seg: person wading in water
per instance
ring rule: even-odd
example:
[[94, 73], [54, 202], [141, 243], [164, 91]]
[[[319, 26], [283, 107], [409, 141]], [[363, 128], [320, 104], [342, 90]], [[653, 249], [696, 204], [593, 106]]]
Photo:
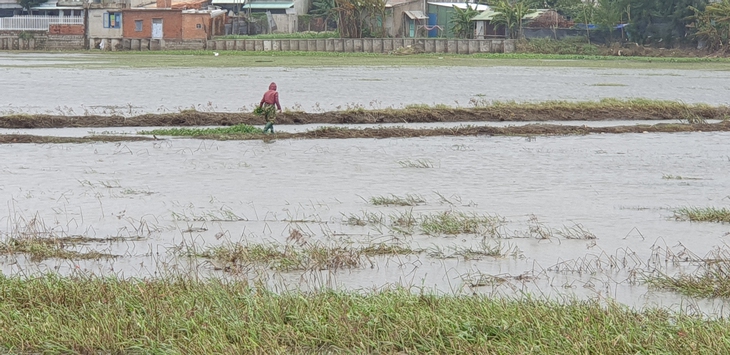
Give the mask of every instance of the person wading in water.
[[281, 107], [279, 101], [279, 96], [277, 91], [277, 86], [273, 81], [269, 86], [269, 90], [265, 92], [259, 106], [266, 122], [264, 129], [264, 133], [270, 130], [272, 134], [274, 132], [273, 128], [277, 111], [281, 112]]

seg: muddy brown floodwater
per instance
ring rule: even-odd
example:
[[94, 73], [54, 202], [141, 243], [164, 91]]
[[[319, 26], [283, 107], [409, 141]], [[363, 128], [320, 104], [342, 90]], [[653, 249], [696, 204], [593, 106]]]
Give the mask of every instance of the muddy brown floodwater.
[[[299, 229], [308, 240], [348, 246], [393, 243], [427, 251], [420, 254], [371, 258], [372, 266], [350, 270], [271, 273], [265, 281], [278, 289], [309, 289], [327, 286], [348, 289], [368, 289], [390, 285], [413, 285], [443, 292], [477, 292], [503, 294], [526, 291], [545, 296], [610, 297], [632, 306], [693, 304], [708, 312], [718, 312], [725, 304], [720, 300], [685, 300], [670, 292], [653, 291], [636, 282], [636, 272], [665, 268], [656, 255], [689, 251], [701, 256], [726, 243], [730, 229], [724, 224], [682, 222], [672, 217], [674, 208], [692, 206], [730, 206], [730, 154], [726, 147], [729, 133], [632, 134], [523, 138], [513, 137], [439, 137], [400, 139], [233, 141], [178, 140], [79, 144], [8, 144], [0, 146], [0, 194], [7, 208], [0, 230], [4, 234], [21, 233], [32, 220], [35, 227], [62, 235], [81, 235], [94, 238], [143, 236], [142, 240], [83, 244], [78, 250], [98, 250], [123, 256], [112, 260], [75, 261], [51, 259], [36, 264], [20, 254], [1, 258], [3, 273], [60, 272], [66, 274], [79, 271], [130, 276], [155, 276], [161, 266], [188, 265], [190, 260], [170, 256], [183, 243], [201, 249], [231, 241], [256, 244], [285, 243], [292, 229]], [[372, 213], [386, 215], [408, 212], [416, 216], [448, 211], [497, 215], [507, 219], [498, 239], [472, 234], [452, 236], [398, 233], [382, 226], [354, 226], [347, 223], [348, 217]], [[579, 225], [597, 236], [597, 240], [524, 237], [535, 226], [555, 229]], [[415, 207], [386, 207], [369, 204], [369, 198], [388, 195], [420, 194], [426, 202]], [[509, 251], [505, 257], [462, 258], [455, 251], [479, 246], [482, 241]], [[223, 275], [209, 264], [198, 263], [197, 271]], [[483, 283], [474, 280], [496, 275], [501, 282]], [[416, 168], [417, 162], [426, 162], [428, 167]]]

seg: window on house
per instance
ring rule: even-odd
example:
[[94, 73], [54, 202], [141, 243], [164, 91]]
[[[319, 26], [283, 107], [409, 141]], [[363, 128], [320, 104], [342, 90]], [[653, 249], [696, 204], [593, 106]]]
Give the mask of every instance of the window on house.
[[135, 20], [135, 31], [137, 32], [141, 32], [142, 30], [143, 21], [141, 20]]
[[202, 27], [202, 25], [200, 24], [196, 24], [196, 28], [199, 29], [203, 28]]
[[112, 12], [110, 13], [104, 13], [103, 20], [103, 27], [106, 28], [122, 28], [122, 14], [120, 13], [116, 13]]

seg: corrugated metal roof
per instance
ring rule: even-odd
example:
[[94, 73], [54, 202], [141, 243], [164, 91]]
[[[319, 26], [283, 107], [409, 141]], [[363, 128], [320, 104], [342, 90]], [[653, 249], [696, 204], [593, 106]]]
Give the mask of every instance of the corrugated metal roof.
[[[489, 11], [485, 11], [474, 17], [471, 21], [491, 21], [500, 12], [490, 10]], [[522, 20], [532, 20], [538, 17], [549, 10], [540, 9], [529, 13], [524, 16]]]
[[404, 11], [405, 15], [412, 19], [428, 19], [428, 16], [423, 13], [422, 11]]
[[490, 7], [486, 5], [482, 4], [468, 3], [463, 3], [441, 2], [428, 2], [429, 6], [430, 5], [453, 8], [453, 7], [457, 7], [461, 9], [466, 9], [467, 4], [469, 7], [474, 8], [478, 11], [485, 11], [490, 9]]
[[286, 9], [294, 7], [294, 2], [288, 1], [253, 1], [249, 2], [238, 0], [212, 0], [212, 4], [229, 4], [233, 5], [240, 4], [244, 4], [240, 7], [243, 9], [258, 9], [267, 10]]

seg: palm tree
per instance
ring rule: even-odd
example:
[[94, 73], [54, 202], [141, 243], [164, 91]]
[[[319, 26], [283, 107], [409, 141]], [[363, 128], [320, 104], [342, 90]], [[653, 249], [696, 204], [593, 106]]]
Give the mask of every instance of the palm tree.
[[327, 25], [330, 20], [338, 21], [338, 14], [337, 7], [334, 0], [315, 0], [312, 4], [312, 8], [311, 13], [314, 15], [319, 16], [324, 18], [325, 26], [325, 31], [327, 31]]
[[456, 6], [453, 6], [454, 10], [451, 17], [451, 30], [457, 37], [462, 38], [471, 38], [474, 32], [474, 27], [475, 25], [472, 19], [479, 14], [479, 11], [467, 4], [466, 8], [462, 9]]
[[492, 8], [496, 13], [492, 20], [492, 24], [496, 26], [503, 25], [508, 31], [510, 38], [518, 38], [522, 30], [523, 18], [532, 11], [531, 7], [532, 1], [520, 0], [516, 1], [502, 0], [492, 2]]

